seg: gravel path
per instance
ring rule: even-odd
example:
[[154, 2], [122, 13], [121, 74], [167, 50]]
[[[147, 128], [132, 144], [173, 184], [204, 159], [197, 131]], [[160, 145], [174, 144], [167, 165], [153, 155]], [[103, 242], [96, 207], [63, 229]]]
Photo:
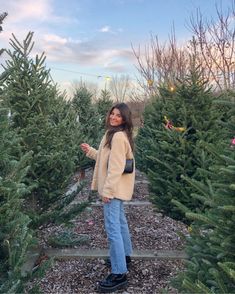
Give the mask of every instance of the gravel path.
[[[163, 217], [160, 213], [156, 213], [153, 209], [152, 204], [147, 206], [126, 206], [126, 213], [129, 224], [134, 249], [138, 250], [151, 249], [183, 249], [184, 241], [180, 238], [180, 234], [187, 234], [187, 229], [185, 225], [168, 217]], [[35, 279], [28, 284], [27, 293], [33, 286], [38, 285], [43, 293], [63, 293], [74, 294], [85, 293], [90, 294], [95, 293], [95, 286], [97, 281], [104, 278], [108, 272], [103, 259], [81, 259], [72, 260], [56, 260], [50, 269], [48, 269], [43, 279]], [[170, 279], [175, 276], [177, 272], [184, 269], [183, 261], [177, 260], [133, 260], [128, 276], [129, 284], [128, 288], [124, 291], [115, 293], [132, 294], [140, 294], [159, 293], [164, 288], [168, 290], [168, 293], [177, 293], [177, 291], [169, 286]], [[102, 207], [88, 208], [72, 221], [73, 225], [69, 230], [79, 236], [87, 236], [86, 240], [79, 245], [73, 246], [73, 248], [89, 249], [96, 248], [108, 248], [108, 246], [103, 224]], [[137, 171], [135, 188], [133, 201], [148, 201], [148, 183], [146, 178], [141, 172]], [[39, 231], [40, 245], [45, 248], [52, 247], [48, 241], [50, 236], [65, 232], [68, 228], [61, 226], [51, 225]], [[87, 183], [82, 192], [78, 194], [76, 201], [80, 202], [88, 198], [90, 194], [90, 186], [92, 171], [91, 169], [86, 172], [86, 179]]]

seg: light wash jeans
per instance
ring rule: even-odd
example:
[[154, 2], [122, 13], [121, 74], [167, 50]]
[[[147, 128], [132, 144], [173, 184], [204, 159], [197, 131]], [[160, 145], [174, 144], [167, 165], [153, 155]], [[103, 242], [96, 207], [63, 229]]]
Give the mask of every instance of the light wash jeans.
[[132, 252], [132, 246], [130, 237], [129, 230], [124, 210], [123, 201], [118, 199], [113, 199], [109, 202], [104, 204], [104, 214], [105, 228], [109, 243], [111, 265], [113, 274], [122, 274], [127, 272], [126, 261], [125, 256], [130, 256]]

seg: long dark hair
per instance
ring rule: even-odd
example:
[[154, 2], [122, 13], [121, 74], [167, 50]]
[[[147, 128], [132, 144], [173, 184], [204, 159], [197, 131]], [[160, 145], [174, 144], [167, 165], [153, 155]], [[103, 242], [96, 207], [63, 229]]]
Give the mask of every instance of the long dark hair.
[[[121, 131], [125, 131], [127, 135], [132, 151], [134, 151], [133, 132], [132, 114], [127, 104], [123, 103], [118, 103], [112, 106], [112, 107], [107, 114], [106, 119], [106, 128], [107, 132], [106, 137], [106, 141], [105, 146], [108, 146], [111, 150], [111, 144], [113, 136], [116, 132]], [[115, 127], [111, 126], [109, 122], [110, 122], [110, 116], [112, 112], [114, 109], [118, 109], [120, 112], [123, 121], [122, 125]]]

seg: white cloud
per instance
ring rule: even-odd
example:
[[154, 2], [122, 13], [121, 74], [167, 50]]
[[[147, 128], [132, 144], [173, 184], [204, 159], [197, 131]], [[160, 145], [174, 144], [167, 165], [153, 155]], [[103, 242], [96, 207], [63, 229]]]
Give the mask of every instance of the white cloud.
[[115, 62], [106, 62], [104, 65], [105, 70], [114, 72], [118, 73], [122, 73], [126, 71], [127, 69], [125, 65], [126, 64], [121, 63], [123, 62], [118, 62], [119, 61]]
[[122, 33], [123, 31], [123, 29], [121, 28], [119, 28], [115, 30], [111, 29], [111, 27], [107, 25], [97, 30], [102, 33], [108, 33], [115, 34]]
[[44, 41], [48, 43], [54, 43], [60, 45], [65, 45], [68, 41], [67, 39], [54, 34], [45, 34], [44, 37]]
[[[9, 0], [4, 2], [4, 6], [1, 10], [8, 12], [7, 18], [5, 22], [9, 22], [12, 24], [19, 24], [24, 23], [24, 25], [28, 25], [24, 22], [32, 20], [34, 23], [39, 22], [57, 23], [62, 21], [67, 22], [75, 21], [72, 19], [67, 19], [63, 17], [56, 15], [53, 8], [53, 0], [42, 0], [38, 1], [32, 0]], [[0, 3], [4, 0], [0, 0]]]
[[[4, 8], [9, 14], [4, 22], [3, 27], [4, 31], [0, 34], [1, 42], [1, 47], [9, 48], [9, 39], [12, 38], [12, 31], [21, 44], [29, 31], [34, 31], [33, 40], [35, 44], [32, 56], [45, 52], [48, 61], [68, 63], [91, 67], [99, 67], [119, 72], [123, 69], [126, 62], [133, 60], [131, 49], [126, 48], [122, 49], [115, 49], [112, 40], [115, 40], [117, 33], [123, 32], [121, 28], [118, 28], [115, 33], [108, 24], [104, 26], [98, 31], [104, 33], [110, 33], [102, 35], [103, 40], [100, 40], [97, 33], [95, 39], [89, 39], [86, 35], [86, 41], [76, 38], [76, 34], [72, 37], [65, 33], [62, 34], [58, 31], [65, 22], [61, 20], [57, 26], [58, 21], [62, 19], [60, 16], [56, 15], [53, 6], [57, 4], [55, 0], [42, 0], [38, 1], [32, 0], [8, 0], [8, 1], [0, 0], [0, 5], [4, 1]], [[56, 23], [56, 30], [53, 31], [54, 26], [50, 26], [52, 22]], [[77, 27], [77, 35], [81, 33]], [[74, 26], [70, 30], [74, 32]], [[104, 43], [104, 39], [107, 35], [107, 37]], [[72, 19], [67, 21], [73, 22]]]
[[98, 30], [101, 32], [105, 32], [103, 33], [110, 32], [111, 32], [110, 26], [105, 26], [100, 29]]
[[42, 0], [38, 1], [28, 0], [20, 0], [16, 1], [12, 0], [8, 0], [6, 4], [4, 6], [4, 10], [8, 10], [7, 11], [9, 15], [8, 17], [10, 21], [15, 23], [20, 22], [23, 20], [31, 19], [38, 20], [36, 19], [44, 20], [45, 18], [49, 18], [53, 15], [51, 3], [51, 0]]
[[[45, 34], [42, 32], [38, 32], [33, 35], [33, 40], [35, 43], [34, 49], [32, 53], [32, 57], [45, 51], [47, 62], [59, 62], [67, 63], [76, 64], [81, 66], [94, 67], [98, 66], [107, 70], [115, 72], [125, 72], [125, 63], [133, 60], [133, 54], [131, 49], [125, 48], [119, 49], [111, 48], [107, 48], [102, 45], [104, 44], [99, 44], [94, 40], [86, 41], [86, 42], [61, 36], [56, 34]], [[27, 36], [25, 35], [21, 38], [17, 33], [16, 35], [17, 38], [22, 44], [22, 40]], [[5, 38], [10, 37], [6, 33]]]

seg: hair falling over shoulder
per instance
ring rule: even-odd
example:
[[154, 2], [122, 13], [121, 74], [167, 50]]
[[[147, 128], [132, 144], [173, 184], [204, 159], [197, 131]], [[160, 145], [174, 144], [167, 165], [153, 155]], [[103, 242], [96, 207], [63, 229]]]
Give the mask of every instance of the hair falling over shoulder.
[[[134, 151], [133, 131], [133, 127], [132, 116], [131, 111], [126, 103], [118, 103], [114, 105], [113, 105], [111, 109], [108, 112], [106, 118], [106, 128], [107, 132], [106, 137], [106, 141], [105, 146], [108, 146], [111, 150], [111, 145], [112, 139], [114, 134], [119, 131], [123, 131], [126, 132], [132, 151]], [[113, 109], [117, 109], [121, 112], [120, 113], [123, 120], [123, 124], [117, 127], [110, 126], [109, 119], [110, 121], [110, 114], [112, 113]]]

